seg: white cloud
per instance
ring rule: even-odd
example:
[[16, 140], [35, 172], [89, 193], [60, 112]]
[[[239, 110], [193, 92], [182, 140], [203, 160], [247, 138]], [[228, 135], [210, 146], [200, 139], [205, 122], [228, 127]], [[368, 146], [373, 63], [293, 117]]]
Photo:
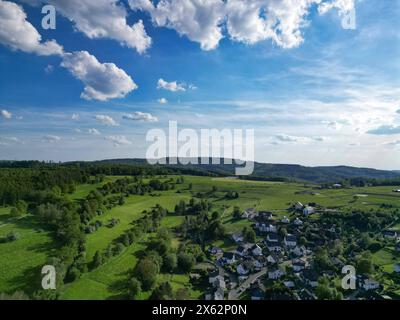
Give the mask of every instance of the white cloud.
[[0, 0], [0, 43], [1, 43], [9, 47], [13, 50], [19, 50], [30, 53], [34, 53], [45, 56], [52, 55], [61, 55], [63, 52], [63, 48], [54, 40], [42, 42], [42, 37], [33, 25], [26, 20], [27, 16], [22, 7], [14, 3]]
[[119, 68], [113, 63], [100, 63], [95, 56], [91, 55], [86, 51], [77, 51], [79, 52], [67, 53], [63, 56], [62, 66], [70, 71], [75, 77], [83, 82], [85, 86], [84, 90], [81, 95], [82, 98], [89, 100], [96, 99], [94, 100], [106, 101], [110, 99], [124, 97], [130, 92], [138, 88], [130, 76], [123, 70]]
[[289, 143], [306, 144], [314, 142], [322, 142], [328, 140], [328, 138], [323, 136], [313, 136], [309, 137], [301, 136], [296, 136], [284, 134], [278, 134], [268, 140], [269, 143], [275, 145], [285, 143]]
[[5, 119], [11, 119], [12, 117], [12, 113], [4, 109], [0, 111], [1, 118], [2, 116]]
[[44, 70], [46, 74], [51, 74], [54, 70], [54, 66], [50, 64], [46, 66]]
[[92, 135], [99, 135], [101, 134], [100, 131], [94, 128], [90, 128], [89, 130], [88, 128], [88, 133]]
[[54, 135], [45, 135], [42, 139], [43, 142], [54, 143], [59, 141], [62, 139], [58, 136]]
[[167, 104], [168, 102], [169, 101], [165, 98], [162, 98], [158, 99], [158, 102], [161, 104]]
[[54, 5], [58, 13], [59, 13], [74, 23], [75, 29], [83, 33], [88, 37], [92, 39], [103, 38], [107, 38], [115, 40], [127, 47], [135, 49], [140, 53], [144, 53], [151, 45], [151, 39], [147, 34], [144, 28], [143, 22], [140, 20], [131, 26], [127, 23], [127, 13], [123, 4], [118, 0], [25, 0], [23, 1], [34, 5], [42, 2]]
[[137, 9], [149, 12], [155, 25], [161, 27], [167, 27], [175, 30], [181, 35], [185, 35], [192, 41], [198, 42], [203, 50], [211, 50], [216, 48], [223, 37], [222, 33], [221, 24], [224, 18], [224, 2], [221, 0], [167, 0], [159, 1], [155, 7], [150, 0], [129, 0], [130, 7], [135, 10]]
[[21, 140], [16, 137], [0, 137], [0, 145], [1, 145], [5, 146], [19, 143], [24, 143]]
[[340, 15], [343, 15], [349, 12], [355, 8], [355, 0], [329, 0], [331, 1], [321, 3], [318, 8], [318, 10], [320, 14], [324, 14], [329, 11], [333, 9], [337, 9], [338, 10]]
[[158, 122], [158, 118], [154, 116], [149, 113], [138, 112], [134, 112], [134, 113], [126, 115], [123, 116], [123, 119], [128, 120], [138, 121], [151, 122]]
[[121, 135], [112, 135], [114, 136], [109, 136], [105, 137], [105, 139], [110, 141], [113, 142], [114, 146], [118, 147], [119, 146], [124, 145], [128, 145], [132, 144], [132, 142], [128, 140], [125, 136]]
[[76, 121], [79, 120], [80, 120], [80, 115], [75, 113], [73, 113], [71, 119]]
[[96, 115], [96, 117], [95, 117], [97, 121], [104, 125], [111, 126], [118, 126], [118, 124], [112, 117], [105, 115]]
[[186, 91], [185, 85], [176, 81], [168, 82], [161, 78], [158, 81], [157, 85], [157, 89], [163, 89], [174, 92], [181, 91]]
[[354, 7], [354, 0], [332, 0], [328, 1], [320, 0], [228, 0], [162, 0], [155, 5], [149, 0], [129, 0], [130, 7], [134, 10], [140, 10], [148, 12], [151, 16], [154, 25], [174, 29], [181, 35], [185, 35], [192, 41], [198, 42], [203, 50], [209, 50], [216, 49], [223, 36], [223, 30], [227, 32], [231, 39], [248, 44], [252, 44], [269, 39], [282, 48], [291, 48], [298, 47], [303, 41], [302, 29], [310, 23], [307, 19], [313, 6], [318, 6], [321, 15], [334, 8], [339, 9], [339, 14], [343, 14]]

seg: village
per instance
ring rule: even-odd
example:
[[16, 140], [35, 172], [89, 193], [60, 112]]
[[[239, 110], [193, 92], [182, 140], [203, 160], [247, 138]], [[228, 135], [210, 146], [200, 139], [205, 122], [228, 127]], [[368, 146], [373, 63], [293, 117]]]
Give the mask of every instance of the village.
[[[241, 218], [252, 222], [252, 227], [260, 241], [256, 243], [250, 243], [245, 240], [245, 236], [241, 233], [235, 233], [231, 235], [232, 239], [237, 246], [235, 250], [224, 252], [220, 247], [211, 247], [208, 252], [216, 267], [214, 271], [210, 273], [208, 278], [209, 288], [208, 292], [205, 296], [206, 300], [238, 300], [242, 299], [261, 300], [267, 299], [278, 300], [316, 300], [321, 298], [315, 293], [322, 279], [328, 279], [340, 283], [347, 273], [342, 273], [342, 268], [346, 265], [347, 259], [331, 258], [330, 264], [334, 267], [324, 271], [317, 267], [316, 254], [322, 248], [334, 246], [336, 242], [340, 242], [342, 230], [334, 224], [328, 225], [322, 224], [314, 217], [327, 210], [314, 203], [304, 205], [297, 201], [288, 210], [288, 215], [281, 218], [276, 217], [272, 211], [258, 211], [253, 208], [248, 208], [242, 213]], [[356, 287], [352, 290], [343, 290], [331, 299], [391, 299], [378, 293], [382, 287], [381, 283], [366, 273], [358, 273], [353, 276]], [[380, 237], [395, 244], [396, 252], [400, 252], [400, 233], [390, 229], [386, 229], [381, 232]], [[400, 275], [400, 261], [394, 261], [394, 272]]]

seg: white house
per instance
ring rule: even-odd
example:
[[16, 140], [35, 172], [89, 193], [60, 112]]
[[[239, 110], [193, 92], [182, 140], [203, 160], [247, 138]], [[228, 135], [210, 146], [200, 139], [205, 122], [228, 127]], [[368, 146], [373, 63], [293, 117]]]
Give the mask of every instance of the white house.
[[290, 234], [289, 234], [285, 236], [284, 241], [285, 245], [288, 247], [296, 247], [297, 245], [297, 239], [294, 235]]
[[224, 272], [222, 268], [219, 268], [209, 274], [209, 282], [210, 284], [214, 284], [216, 280], [220, 278], [224, 279]]
[[306, 248], [303, 246], [295, 246], [295, 247], [290, 249], [290, 252], [297, 256], [297, 257], [301, 257], [305, 255], [306, 253]]
[[290, 223], [290, 221], [285, 215], [281, 221], [281, 223], [288, 224]]
[[392, 239], [392, 240], [397, 239], [398, 235], [396, 231], [394, 230], [387, 230], [383, 231], [383, 234], [385, 238]]
[[250, 219], [254, 218], [254, 217], [256, 214], [256, 210], [253, 208], [249, 208], [247, 209], [243, 212], [243, 213], [241, 217], [245, 219]]
[[230, 252], [226, 252], [223, 254], [223, 258], [226, 264], [232, 264], [236, 262], [236, 257], [234, 253]]
[[271, 264], [275, 264], [278, 263], [278, 259], [279, 261], [278, 257], [277, 257], [274, 255], [269, 255], [267, 258], [267, 262]]
[[232, 234], [232, 239], [236, 242], [234, 243], [239, 243], [243, 242], [244, 238], [242, 234], [240, 233], [234, 233], [236, 234]]
[[238, 265], [236, 270], [238, 271], [236, 272], [240, 275], [246, 275], [248, 274], [250, 270], [248, 269], [247, 268], [243, 263], [242, 263]]
[[242, 257], [247, 254], [248, 250], [248, 248], [246, 246], [242, 245], [240, 246], [236, 249], [236, 253], [240, 256], [242, 256]]
[[304, 216], [308, 216], [314, 213], [315, 211], [314, 207], [308, 206], [306, 206], [303, 210], [303, 212]]
[[276, 268], [278, 269], [274, 269], [268, 272], [268, 277], [269, 279], [273, 279], [274, 280], [279, 279], [286, 274], [285, 273], [282, 269]]
[[252, 249], [250, 249], [253, 255], [256, 256], [261, 256], [263, 254], [262, 249], [258, 244], [256, 244], [252, 247], [250, 248]]
[[295, 210], [303, 210], [304, 207], [302, 203], [300, 202], [296, 202], [294, 205]]
[[214, 293], [213, 300], [224, 300], [224, 290], [222, 288], [218, 288]]
[[296, 218], [293, 223], [296, 225], [298, 225], [298, 226], [303, 224], [303, 220], [302, 222], [299, 218]]

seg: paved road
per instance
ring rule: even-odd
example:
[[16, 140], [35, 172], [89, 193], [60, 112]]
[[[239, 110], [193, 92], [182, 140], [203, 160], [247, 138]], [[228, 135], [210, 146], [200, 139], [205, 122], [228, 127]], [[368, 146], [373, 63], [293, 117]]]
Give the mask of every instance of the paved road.
[[238, 300], [241, 294], [253, 283], [260, 277], [266, 274], [267, 270], [266, 268], [262, 270], [255, 274], [250, 275], [241, 285], [234, 289], [229, 292], [228, 296], [228, 300]]

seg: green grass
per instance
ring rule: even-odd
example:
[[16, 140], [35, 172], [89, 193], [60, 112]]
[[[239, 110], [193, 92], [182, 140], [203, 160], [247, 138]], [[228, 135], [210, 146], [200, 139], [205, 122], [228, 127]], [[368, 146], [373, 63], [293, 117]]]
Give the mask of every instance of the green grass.
[[45, 264], [46, 260], [54, 251], [54, 245], [51, 236], [48, 232], [42, 230], [42, 226], [38, 224], [33, 216], [28, 215], [18, 218], [11, 218], [9, 215], [9, 208], [0, 208], [0, 238], [13, 231], [18, 233], [20, 237], [17, 241], [6, 243], [0, 243], [0, 292], [5, 292], [10, 293], [19, 290], [31, 293], [39, 288], [41, 280], [41, 267]]
[[[220, 212], [225, 226], [228, 233], [236, 232], [251, 224], [248, 220], [232, 220], [233, 207], [237, 206], [243, 210], [250, 207], [254, 207], [259, 210], [272, 210], [277, 217], [288, 215], [287, 208], [297, 200], [303, 203], [314, 202], [326, 207], [335, 208], [378, 209], [383, 203], [399, 206], [400, 195], [392, 193], [392, 187], [372, 187], [331, 190], [321, 190], [312, 186], [296, 183], [249, 181], [233, 179], [186, 176], [184, 185], [176, 185], [176, 190], [156, 193], [162, 196], [130, 196], [123, 206], [118, 206], [93, 219], [103, 221], [104, 226], [86, 237], [87, 258], [90, 263], [97, 250], [104, 251], [111, 242], [133, 226], [134, 222], [143, 215], [143, 210], [149, 210], [157, 204], [171, 211], [180, 200], [188, 201], [197, 192], [207, 193], [216, 185], [217, 191], [214, 195], [208, 194], [207, 199], [213, 203], [213, 210]], [[40, 275], [40, 268], [51, 254], [55, 246], [49, 233], [40, 231], [41, 226], [37, 224], [32, 216], [27, 216], [20, 219], [11, 219], [8, 214], [10, 208], [0, 208], [0, 237], [15, 229], [22, 237], [14, 243], [0, 244], [0, 291], [12, 292], [16, 290], [32, 291]], [[134, 268], [142, 252], [147, 246], [149, 239], [145, 238], [128, 248], [122, 253], [102, 266], [85, 274], [78, 280], [65, 286], [61, 299], [117, 299], [126, 298], [126, 284], [129, 279], [129, 271]], [[174, 274], [175, 275], [163, 274], [159, 276], [158, 282], [169, 281], [174, 289], [187, 288], [193, 299], [201, 298], [203, 293], [192, 287], [188, 275]], [[390, 273], [393, 268], [393, 252], [391, 248], [380, 250], [373, 255], [374, 263]], [[107, 177], [103, 183], [80, 185], [68, 198], [76, 201], [84, 198], [92, 191], [109, 181], [113, 181], [121, 177]], [[184, 217], [170, 214], [163, 219], [161, 225], [173, 231], [182, 224]], [[228, 238], [213, 243], [227, 250], [235, 249], [236, 245]], [[229, 191], [239, 192], [239, 199], [230, 200], [223, 197]], [[107, 227], [108, 221], [112, 218], [120, 219], [120, 223], [111, 229]], [[181, 241], [174, 232], [173, 247], [177, 248]], [[145, 292], [138, 298], [146, 299], [150, 296], [150, 292]], [[189, 182], [193, 184], [193, 190], [188, 189]]]

